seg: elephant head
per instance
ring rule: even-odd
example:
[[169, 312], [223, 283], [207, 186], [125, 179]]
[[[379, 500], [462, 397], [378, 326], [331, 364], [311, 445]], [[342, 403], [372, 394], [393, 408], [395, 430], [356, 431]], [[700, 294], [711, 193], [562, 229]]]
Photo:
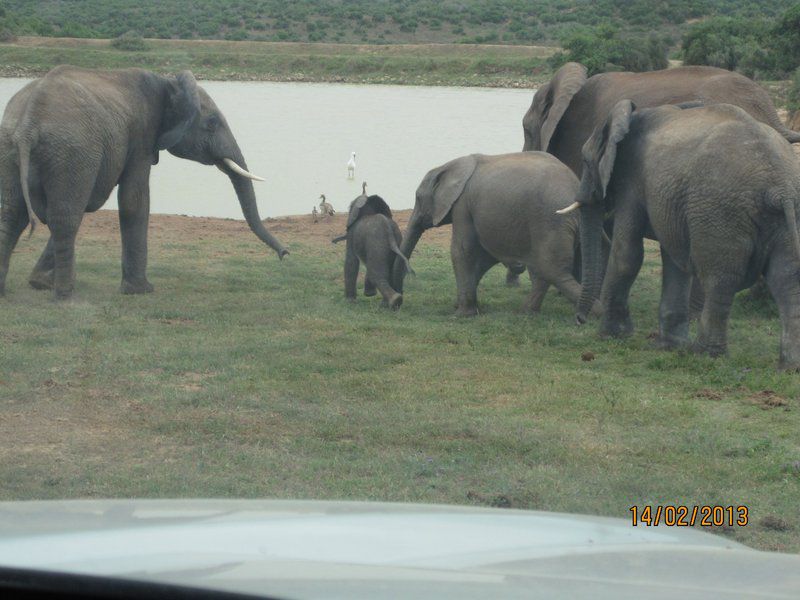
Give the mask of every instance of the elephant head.
[[570, 62], [561, 67], [549, 82], [538, 89], [534, 96], [532, 103], [523, 119], [524, 142], [523, 151], [547, 151], [558, 124], [568, 107], [573, 97], [581, 88], [587, 80], [587, 68], [578, 63]]
[[[477, 166], [477, 159], [474, 154], [456, 159], [430, 171], [425, 175], [416, 192], [415, 206], [402, 241], [401, 250], [404, 256], [410, 258], [423, 232], [428, 229], [449, 223], [451, 210], [454, 204], [460, 197]], [[402, 262], [397, 260], [393, 272], [393, 287], [401, 292], [403, 275]]]
[[607, 192], [614, 169], [618, 145], [628, 133], [632, 116], [636, 108], [631, 100], [621, 100], [614, 107], [604, 123], [597, 127], [582, 148], [584, 165], [577, 199], [572, 205], [558, 212], [563, 214], [580, 207], [581, 212], [582, 290], [577, 309], [577, 319], [579, 323], [585, 322], [593, 302], [599, 295], [604, 273], [603, 231], [604, 215], [613, 210], [607, 198]]
[[161, 125], [157, 138], [155, 151], [166, 150], [176, 156], [209, 165], [215, 165], [231, 179], [246, 221], [256, 236], [277, 252], [280, 258], [289, 253], [282, 245], [263, 225], [258, 212], [252, 180], [264, 180], [246, 171], [248, 167], [224, 116], [209, 96], [197, 83], [191, 72], [185, 70], [167, 82]]
[[359, 219], [371, 214], [384, 214], [387, 218], [392, 219], [392, 212], [388, 205], [380, 196], [376, 195], [367, 196], [365, 193], [355, 199], [350, 206], [347, 223], [347, 229], [350, 229]]

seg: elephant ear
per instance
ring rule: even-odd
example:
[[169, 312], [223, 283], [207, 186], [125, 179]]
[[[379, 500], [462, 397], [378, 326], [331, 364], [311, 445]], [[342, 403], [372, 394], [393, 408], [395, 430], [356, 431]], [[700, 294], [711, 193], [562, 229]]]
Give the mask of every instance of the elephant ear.
[[558, 125], [574, 96], [583, 86], [587, 79], [587, 68], [579, 63], [569, 62], [560, 68], [548, 84], [539, 90], [535, 95], [532, 107], [537, 116], [540, 129], [540, 145], [539, 149], [545, 152], [549, 150], [549, 146]]
[[180, 142], [194, 121], [200, 109], [200, 102], [197, 83], [191, 71], [182, 71], [168, 85], [167, 97], [163, 114], [160, 133], [157, 142], [157, 150], [166, 150]]
[[386, 202], [379, 195], [370, 195], [372, 196], [361, 195], [354, 200], [350, 206], [347, 224], [347, 230], [362, 216], [369, 214], [383, 214], [392, 220], [392, 215], [391, 210]]
[[470, 155], [451, 161], [440, 167], [429, 172], [424, 178], [417, 191], [418, 198], [427, 205], [426, 212], [430, 215], [432, 226], [439, 226], [448, 215], [453, 205], [459, 198], [477, 166], [477, 155]]
[[589, 175], [592, 179], [593, 197], [604, 199], [613, 171], [618, 145], [625, 137], [629, 131], [632, 115], [636, 108], [631, 100], [626, 99], [620, 101], [616, 104], [603, 124], [597, 127], [582, 148], [583, 157], [589, 168]]

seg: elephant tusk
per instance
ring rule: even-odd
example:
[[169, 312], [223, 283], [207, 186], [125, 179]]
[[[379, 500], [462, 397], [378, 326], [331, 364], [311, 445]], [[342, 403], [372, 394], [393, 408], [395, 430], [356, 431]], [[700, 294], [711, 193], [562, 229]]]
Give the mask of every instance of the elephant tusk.
[[580, 203], [577, 201], [565, 208], [556, 211], [556, 215], [557, 214], [561, 215], [566, 214], [580, 207]]
[[223, 161], [224, 163], [229, 169], [238, 174], [249, 179], [259, 181], [265, 181], [265, 179], [261, 177], [255, 175], [247, 171], [241, 167], [235, 162], [229, 158], [224, 158]]

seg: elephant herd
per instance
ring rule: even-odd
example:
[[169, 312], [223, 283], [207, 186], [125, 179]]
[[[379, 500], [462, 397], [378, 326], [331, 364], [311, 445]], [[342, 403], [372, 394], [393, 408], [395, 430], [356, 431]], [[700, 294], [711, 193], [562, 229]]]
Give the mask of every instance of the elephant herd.
[[[525, 308], [536, 313], [550, 284], [576, 305], [578, 323], [599, 315], [602, 336], [625, 336], [632, 331], [628, 294], [643, 262], [643, 238], [659, 241], [663, 268], [657, 344], [666, 348], [683, 347], [718, 356], [726, 351], [727, 321], [735, 293], [764, 276], [781, 318], [780, 368], [800, 370], [800, 239], [797, 216], [800, 193], [800, 166], [790, 146], [800, 135], [783, 126], [767, 93], [747, 77], [712, 67], [683, 67], [647, 73], [605, 73], [589, 78], [583, 65], [568, 62], [536, 93], [523, 121], [524, 151], [496, 156], [476, 154], [460, 157], [428, 172], [417, 189], [415, 206], [403, 236], [383, 198], [363, 192], [351, 205], [346, 234], [345, 296], [354, 298], [359, 262], [366, 264], [365, 294], [381, 293], [386, 305], [399, 308], [411, 254], [426, 229], [452, 223], [451, 255], [457, 287], [457, 315], [477, 314], [477, 286], [488, 269], [498, 263], [506, 264], [510, 283], [526, 267], [533, 286]], [[57, 299], [71, 296], [74, 279], [74, 242], [83, 214], [97, 210], [119, 184], [123, 294], [153, 291], [146, 277], [150, 170], [161, 150], [221, 169], [231, 180], [250, 229], [282, 258], [288, 252], [261, 223], [246, 162], [221, 112], [188, 71], [171, 78], [138, 69], [98, 71], [61, 66], [26, 86], [10, 100], [0, 125], [0, 296], [4, 291], [10, 256], [22, 232], [38, 219], [49, 226], [51, 236], [28, 281], [34, 288], [52, 289]], [[689, 343], [690, 298], [701, 307], [696, 341]]]

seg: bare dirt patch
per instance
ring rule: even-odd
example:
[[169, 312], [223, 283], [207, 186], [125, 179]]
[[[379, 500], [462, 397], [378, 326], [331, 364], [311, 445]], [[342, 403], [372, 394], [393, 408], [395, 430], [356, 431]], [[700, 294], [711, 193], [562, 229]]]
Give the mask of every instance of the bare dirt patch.
[[768, 410], [782, 407], [788, 410], [789, 402], [784, 398], [780, 396], [771, 390], [763, 390], [751, 395], [748, 399], [751, 403], [758, 406], [764, 410]]
[[[255, 238], [244, 220], [155, 214], [150, 216], [149, 239], [153, 242], [178, 243], [195, 242], [199, 239], [239, 238], [249, 241]], [[296, 242], [322, 246], [331, 246], [331, 240], [346, 231], [347, 214], [339, 214], [315, 222], [310, 214], [265, 219], [263, 224], [291, 249], [292, 242]], [[86, 215], [79, 231], [79, 239], [119, 242], [119, 224], [117, 211], [101, 210]], [[444, 246], [449, 244], [451, 227], [448, 225], [426, 231], [423, 242]], [[406, 227], [412, 210], [393, 211], [394, 219], [403, 231]], [[34, 235], [43, 235], [38, 232]]]

